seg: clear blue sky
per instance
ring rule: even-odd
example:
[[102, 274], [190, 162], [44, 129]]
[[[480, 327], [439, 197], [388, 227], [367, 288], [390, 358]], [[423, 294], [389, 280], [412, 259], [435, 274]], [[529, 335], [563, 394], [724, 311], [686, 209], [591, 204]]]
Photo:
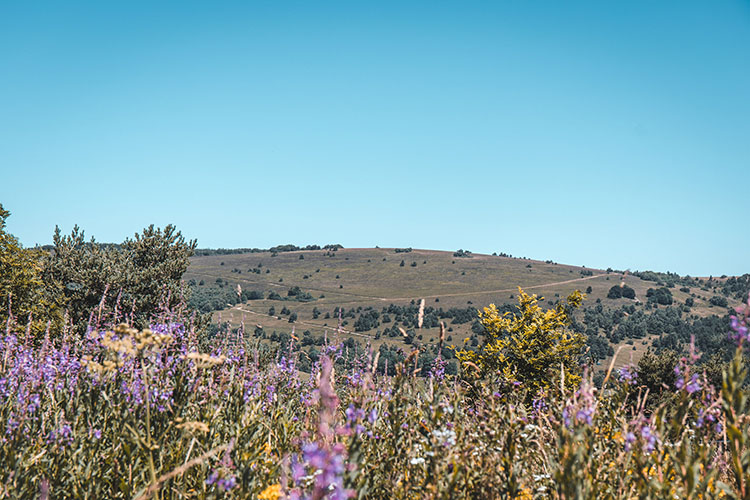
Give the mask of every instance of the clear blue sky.
[[494, 251], [592, 267], [668, 270], [694, 275], [750, 273], [750, 233], [747, 229], [750, 177], [750, 1], [437, 2], [176, 2], [4, 2], [0, 3], [0, 202], [13, 213], [7, 226], [26, 246], [49, 243], [55, 224], [67, 232], [77, 223], [100, 241], [121, 241], [149, 224], [174, 224], [202, 247], [266, 247], [283, 243], [340, 243], [347, 247], [400, 246], [490, 253]]

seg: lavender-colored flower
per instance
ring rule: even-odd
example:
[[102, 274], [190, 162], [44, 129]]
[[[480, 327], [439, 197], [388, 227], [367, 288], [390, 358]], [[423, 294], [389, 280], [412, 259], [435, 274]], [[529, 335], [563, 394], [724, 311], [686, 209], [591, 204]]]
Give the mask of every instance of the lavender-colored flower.
[[739, 320], [736, 316], [732, 315], [731, 317], [730, 315], [730, 328], [735, 331], [739, 330], [740, 324]]
[[584, 408], [579, 410], [576, 414], [576, 418], [579, 422], [583, 422], [588, 425], [592, 425], [592, 419], [594, 412], [594, 408]]
[[693, 374], [690, 380], [690, 382], [686, 385], [686, 389], [689, 394], [692, 394], [698, 391], [701, 387], [698, 375], [697, 374]]
[[364, 418], [365, 414], [364, 410], [357, 408], [351, 403], [345, 412], [348, 422], [353, 423]]
[[276, 398], [276, 388], [274, 385], [270, 384], [266, 386], [266, 402], [268, 403], [272, 403]]
[[537, 398], [539, 399], [534, 399], [532, 403], [532, 408], [535, 414], [538, 415], [544, 412], [548, 407], [544, 398]]
[[277, 366], [282, 373], [294, 373], [296, 369], [294, 358], [290, 359], [282, 356], [277, 365]]
[[235, 475], [231, 475], [224, 477], [220, 478], [216, 483], [219, 488], [225, 491], [228, 491], [232, 489], [237, 486], [237, 481]]
[[291, 476], [294, 483], [297, 484], [302, 480], [306, 473], [305, 465], [299, 461], [296, 455], [292, 457], [292, 464], [291, 468], [292, 472]]
[[438, 382], [442, 381], [445, 377], [445, 366], [446, 364], [442, 357], [443, 356], [438, 356], [434, 361], [430, 371], [430, 377], [434, 378]]
[[704, 425], [706, 417], [705, 413], [703, 408], [701, 408], [698, 413], [698, 416], [696, 420], [696, 426], [700, 428]]
[[73, 442], [72, 431], [70, 425], [66, 423], [61, 426], [58, 429], [50, 431], [47, 437], [47, 444], [68, 445]]
[[[302, 453], [303, 460], [314, 479], [312, 498], [325, 498], [333, 500], [344, 500], [350, 497], [349, 492], [343, 487], [343, 474], [345, 470], [345, 446], [339, 442], [330, 447], [316, 443], [308, 443], [303, 446]], [[293, 466], [293, 477], [302, 478], [303, 470], [298, 466], [295, 472]]]
[[574, 424], [591, 425], [593, 422], [593, 417], [596, 411], [597, 400], [594, 394], [594, 388], [588, 379], [585, 378], [579, 389], [567, 403], [562, 415], [566, 427], [571, 428]]
[[621, 368], [618, 373], [620, 382], [625, 382], [632, 385], [636, 383], [637, 373], [633, 367], [628, 365]]
[[572, 420], [571, 422], [569, 407], [565, 407], [567, 408], [564, 408], [562, 413], [563, 421], [566, 427], [570, 428], [572, 425]]
[[630, 432], [628, 432], [625, 437], [625, 448], [626, 452], [631, 450], [634, 443], [636, 442], [637, 438], [634, 433]]
[[656, 436], [652, 430], [650, 426], [644, 426], [641, 430], [641, 436], [645, 441], [645, 445], [644, 449], [649, 453], [653, 451], [655, 447], [657, 440]]
[[750, 331], [748, 327], [750, 326], [750, 294], [748, 294], [747, 304], [744, 304], [736, 308], [737, 316], [734, 315], [730, 316], [730, 327], [732, 331], [729, 334], [729, 338], [741, 344], [744, 341], [750, 341]]

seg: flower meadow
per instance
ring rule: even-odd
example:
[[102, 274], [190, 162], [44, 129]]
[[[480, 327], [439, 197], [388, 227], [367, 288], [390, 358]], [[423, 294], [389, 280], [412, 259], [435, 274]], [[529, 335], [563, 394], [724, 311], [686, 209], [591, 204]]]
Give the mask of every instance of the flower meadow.
[[467, 362], [456, 376], [446, 376], [440, 357], [427, 374], [415, 369], [418, 350], [407, 353], [392, 375], [377, 374], [378, 353], [367, 350], [352, 357], [334, 331], [308, 374], [297, 369], [301, 353], [293, 343], [278, 350], [258, 343], [242, 330], [223, 338], [205, 339], [184, 312], [162, 313], [147, 330], [135, 330], [114, 318], [91, 325], [83, 337], [68, 328], [57, 338], [36, 338], [9, 320], [0, 342], [0, 498], [191, 498], [306, 499], [393, 498], [397, 499], [594, 498], [750, 498], [750, 432], [743, 352], [749, 341], [750, 301], [733, 316], [731, 336], [737, 343], [737, 354], [724, 370], [722, 387], [712, 387], [697, 365], [694, 351], [686, 352], [674, 369], [678, 379], [669, 400], [653, 408], [633, 366], [607, 372], [599, 387], [585, 368], [573, 388], [568, 385], [563, 365], [555, 377], [560, 383], [538, 389], [491, 371], [478, 377], [475, 363]]

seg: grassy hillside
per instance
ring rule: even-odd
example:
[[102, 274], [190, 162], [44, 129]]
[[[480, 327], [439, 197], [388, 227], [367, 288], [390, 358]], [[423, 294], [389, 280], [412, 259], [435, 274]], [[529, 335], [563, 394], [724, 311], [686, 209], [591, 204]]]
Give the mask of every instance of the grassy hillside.
[[[209, 293], [234, 291], [239, 284], [244, 292], [259, 291], [264, 298], [260, 300], [246, 300], [213, 313], [215, 321], [229, 322], [235, 328], [244, 322], [247, 331], [259, 327], [268, 332], [291, 332], [293, 328], [297, 335], [307, 330], [312, 335], [332, 334], [339, 324], [334, 309], [340, 307], [358, 316], [369, 308], [380, 312], [391, 304], [406, 306], [424, 299], [427, 307], [450, 309], [481, 308], [491, 304], [515, 304], [518, 287], [545, 297], [545, 304], [549, 306], [576, 289], [588, 292], [584, 307], [592, 307], [600, 303], [606, 310], [632, 304], [639, 309], [645, 309], [647, 289], [659, 287], [655, 281], [647, 281], [631, 274], [518, 258], [473, 254], [458, 256], [452, 252], [425, 250], [398, 251], [394, 249], [375, 248], [371, 249], [353, 249], [297, 251], [277, 253], [264, 252], [193, 257], [185, 277], [199, 290]], [[716, 293], [705, 279], [686, 290], [682, 285], [670, 288], [675, 305], [680, 305], [693, 295], [694, 304], [688, 314], [699, 317], [725, 313], [727, 309], [712, 305], [709, 301]], [[345, 318], [340, 332], [377, 345], [383, 342], [396, 342], [403, 339], [384, 336], [378, 338], [377, 332], [391, 325], [384, 323], [365, 331], [355, 331], [353, 318]], [[637, 360], [651, 343], [653, 335], [635, 341], [615, 343], [613, 347], [625, 346], [618, 359], [618, 364]], [[449, 318], [446, 322], [453, 345], [470, 341], [472, 322], [454, 323]], [[610, 288], [621, 283], [635, 290], [636, 299], [608, 299], [607, 295]], [[439, 328], [420, 329], [416, 334], [424, 344], [436, 342]], [[287, 294], [296, 286], [312, 300], [302, 302]], [[273, 291], [285, 300], [267, 299]], [[288, 320], [293, 313], [298, 316], [293, 324]]]

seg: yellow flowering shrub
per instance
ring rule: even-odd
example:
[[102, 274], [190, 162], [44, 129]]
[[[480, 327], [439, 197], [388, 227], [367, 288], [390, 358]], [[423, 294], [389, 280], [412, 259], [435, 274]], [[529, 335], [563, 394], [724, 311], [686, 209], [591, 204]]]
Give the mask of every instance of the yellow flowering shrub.
[[493, 303], [478, 314], [486, 332], [485, 342], [478, 351], [464, 349], [456, 351], [456, 356], [466, 368], [474, 368], [466, 373], [475, 373], [481, 378], [496, 374], [506, 381], [523, 383], [532, 394], [559, 386], [561, 376], [564, 377], [564, 385], [569, 388], [576, 388], [581, 382], [579, 360], [586, 338], [570, 328], [572, 311], [581, 305], [584, 295], [579, 291], [573, 292], [564, 303], [560, 303], [553, 309], [543, 310], [538, 303], [544, 298], [528, 294], [519, 288], [519, 302], [517, 314], [501, 314]]

